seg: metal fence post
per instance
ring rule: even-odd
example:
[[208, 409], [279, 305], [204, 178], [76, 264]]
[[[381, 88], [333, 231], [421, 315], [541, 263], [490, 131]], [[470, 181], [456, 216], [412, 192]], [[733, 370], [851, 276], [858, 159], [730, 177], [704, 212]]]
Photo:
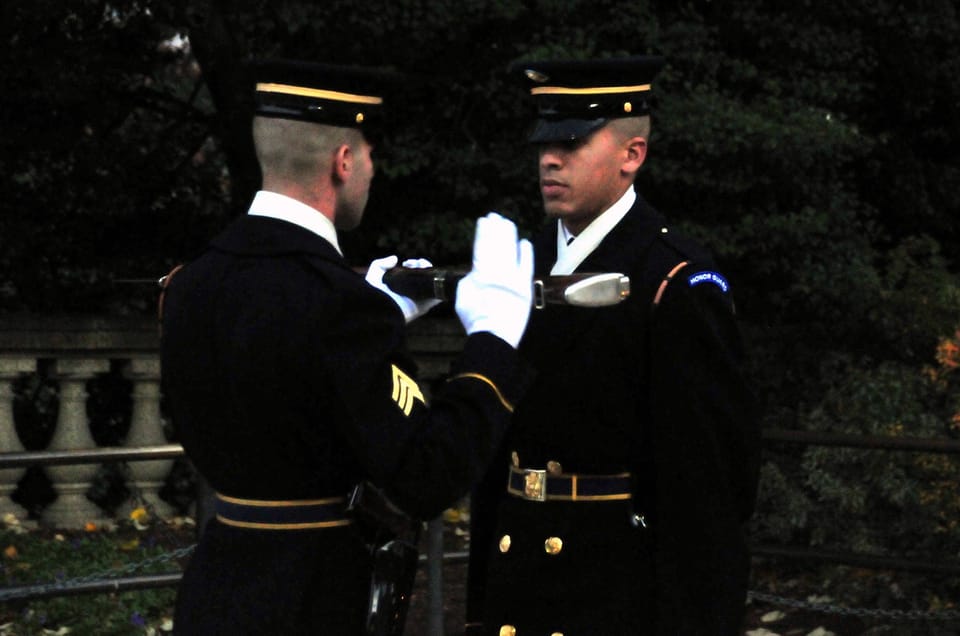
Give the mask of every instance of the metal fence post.
[[444, 522], [442, 516], [432, 520], [428, 523], [427, 564], [428, 604], [428, 621], [427, 632], [428, 636], [444, 636], [444, 612], [443, 569], [443, 542]]

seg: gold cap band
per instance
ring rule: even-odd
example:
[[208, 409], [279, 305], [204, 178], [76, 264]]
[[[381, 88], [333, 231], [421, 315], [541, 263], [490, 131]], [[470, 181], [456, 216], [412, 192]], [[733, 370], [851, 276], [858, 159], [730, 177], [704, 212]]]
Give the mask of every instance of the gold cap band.
[[381, 97], [361, 95], [328, 90], [318, 89], [284, 84], [270, 83], [257, 83], [256, 90], [260, 92], [266, 92], [286, 94], [298, 96], [309, 97], [353, 103], [368, 104], [373, 104], [377, 105], [382, 104], [383, 100]]
[[651, 91], [651, 84], [641, 84], [643, 85], [623, 86], [608, 86], [585, 88], [577, 88], [554, 86], [540, 86], [531, 88], [531, 95], [551, 94], [564, 95], [584, 95], [617, 94]]

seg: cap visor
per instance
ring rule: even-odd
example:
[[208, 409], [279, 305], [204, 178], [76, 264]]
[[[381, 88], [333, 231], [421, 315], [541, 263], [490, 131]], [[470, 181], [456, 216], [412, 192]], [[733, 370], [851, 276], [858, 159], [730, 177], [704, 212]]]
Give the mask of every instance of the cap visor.
[[599, 118], [594, 120], [574, 119], [550, 120], [541, 119], [536, 122], [528, 140], [531, 143], [567, 142], [576, 140], [587, 136], [607, 123], [607, 118]]

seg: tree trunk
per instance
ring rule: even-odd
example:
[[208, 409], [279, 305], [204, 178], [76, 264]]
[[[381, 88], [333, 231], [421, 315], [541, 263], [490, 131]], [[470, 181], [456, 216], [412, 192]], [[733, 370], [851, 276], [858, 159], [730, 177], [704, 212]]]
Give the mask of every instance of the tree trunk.
[[216, 0], [198, 0], [187, 3], [187, 22], [190, 26], [190, 40], [193, 53], [200, 66], [217, 113], [213, 126], [214, 133], [218, 138], [225, 154], [230, 177], [231, 209], [235, 215], [244, 212], [259, 186], [261, 178], [253, 143], [251, 128], [253, 108], [253, 90], [247, 64], [247, 52], [234, 36], [220, 2]]

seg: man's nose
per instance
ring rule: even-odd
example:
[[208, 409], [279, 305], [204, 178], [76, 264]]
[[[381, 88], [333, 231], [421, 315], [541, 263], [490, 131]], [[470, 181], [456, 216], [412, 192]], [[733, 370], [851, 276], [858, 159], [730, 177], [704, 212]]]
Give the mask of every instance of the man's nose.
[[545, 145], [540, 148], [539, 153], [539, 163], [542, 168], [555, 168], [561, 166], [563, 159], [562, 149], [555, 145]]

